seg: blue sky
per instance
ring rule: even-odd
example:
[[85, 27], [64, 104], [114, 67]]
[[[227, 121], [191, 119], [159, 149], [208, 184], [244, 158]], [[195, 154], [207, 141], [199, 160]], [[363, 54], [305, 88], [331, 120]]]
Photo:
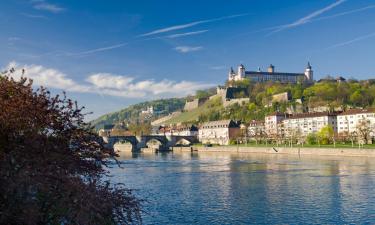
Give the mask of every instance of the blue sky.
[[58, 1], [54, 0], [5, 0], [0, 2], [0, 69], [14, 66], [19, 69], [26, 68], [26, 74], [34, 79], [36, 85], [43, 85], [49, 87], [56, 93], [66, 90], [69, 97], [76, 99], [90, 111], [95, 112], [88, 119], [123, 108], [127, 105], [151, 99], [181, 96], [192, 93], [196, 90], [217, 85], [224, 82], [230, 67], [243, 63], [248, 70], [265, 69], [272, 62], [278, 71], [291, 72], [303, 72], [308, 60], [312, 64], [316, 79], [328, 75], [350, 77], [359, 79], [374, 78], [375, 38], [375, 1], [367, 0], [242, 0], [211, 0], [203, 1], [189, 0], [171, 1], [165, 0], [151, 1], [109, 0], [105, 1], [85, 0]]

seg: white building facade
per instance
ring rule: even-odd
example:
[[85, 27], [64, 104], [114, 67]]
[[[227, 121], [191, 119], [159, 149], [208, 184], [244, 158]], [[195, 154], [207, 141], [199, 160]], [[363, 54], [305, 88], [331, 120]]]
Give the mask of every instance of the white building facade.
[[282, 121], [290, 116], [287, 114], [276, 112], [274, 113], [269, 115], [265, 117], [264, 129], [265, 133], [269, 136], [272, 136], [280, 134], [280, 132], [282, 132], [280, 125], [282, 125]]
[[337, 116], [338, 128], [338, 133], [341, 135], [352, 135], [358, 133], [359, 126], [363, 126], [363, 122], [365, 122], [366, 126], [371, 130], [369, 133], [371, 137], [375, 137], [375, 109], [351, 109], [344, 112], [342, 113]]
[[331, 126], [336, 134], [337, 132], [337, 114], [325, 112], [320, 113], [312, 113], [296, 114], [282, 121], [285, 136], [289, 137], [292, 136], [300, 136], [305, 137], [310, 134], [319, 132], [323, 128], [327, 126]]
[[205, 123], [201, 126], [198, 133], [199, 133], [198, 137], [200, 142], [204, 144], [212, 144], [227, 145], [229, 144], [231, 139], [236, 138], [240, 133], [240, 129], [239, 125], [235, 122], [231, 120], [222, 120], [220, 121], [213, 121]]

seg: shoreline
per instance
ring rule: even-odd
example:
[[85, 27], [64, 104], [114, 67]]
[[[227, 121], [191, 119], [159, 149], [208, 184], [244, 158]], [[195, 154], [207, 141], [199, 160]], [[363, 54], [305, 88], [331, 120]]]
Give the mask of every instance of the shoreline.
[[244, 153], [253, 153], [276, 154], [282, 154], [305, 155], [310, 155], [333, 156], [340, 156], [363, 157], [375, 157], [375, 149], [370, 149], [348, 148], [329, 148], [297, 147], [289, 148], [291, 147], [273, 147], [275, 146], [267, 147], [248, 147], [226, 146], [205, 147], [201, 146], [192, 146], [190, 147], [174, 147], [172, 152], [193, 152], [211, 152]]

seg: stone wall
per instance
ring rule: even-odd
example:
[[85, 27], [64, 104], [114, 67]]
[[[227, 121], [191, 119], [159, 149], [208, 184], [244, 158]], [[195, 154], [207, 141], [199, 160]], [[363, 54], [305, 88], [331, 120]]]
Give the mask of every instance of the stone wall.
[[291, 154], [310, 155], [345, 156], [356, 156], [375, 157], [375, 149], [370, 149], [348, 148], [301, 148], [269, 147], [244, 147], [230, 146], [206, 147], [200, 146], [198, 147], [193, 147], [195, 151], [202, 152], [224, 152], [237, 153], [235, 152], [244, 153], [255, 153], [278, 154]]
[[209, 99], [207, 98], [197, 98], [191, 101], [186, 101], [184, 108], [185, 111], [190, 111], [197, 108], [203, 104]]

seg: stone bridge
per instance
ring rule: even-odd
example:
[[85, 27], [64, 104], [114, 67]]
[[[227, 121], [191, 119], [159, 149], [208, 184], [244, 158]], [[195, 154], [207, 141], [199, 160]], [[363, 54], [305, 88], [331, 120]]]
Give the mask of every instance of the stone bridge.
[[194, 143], [198, 143], [198, 138], [195, 136], [177, 136], [173, 135], [169, 136], [161, 135], [145, 135], [141, 136], [115, 136], [103, 137], [103, 139], [106, 144], [106, 146], [113, 149], [116, 143], [126, 142], [132, 144], [132, 151], [138, 151], [142, 148], [147, 148], [151, 141], [156, 141], [159, 145], [159, 150], [169, 150], [175, 146], [180, 145], [190, 145]]

